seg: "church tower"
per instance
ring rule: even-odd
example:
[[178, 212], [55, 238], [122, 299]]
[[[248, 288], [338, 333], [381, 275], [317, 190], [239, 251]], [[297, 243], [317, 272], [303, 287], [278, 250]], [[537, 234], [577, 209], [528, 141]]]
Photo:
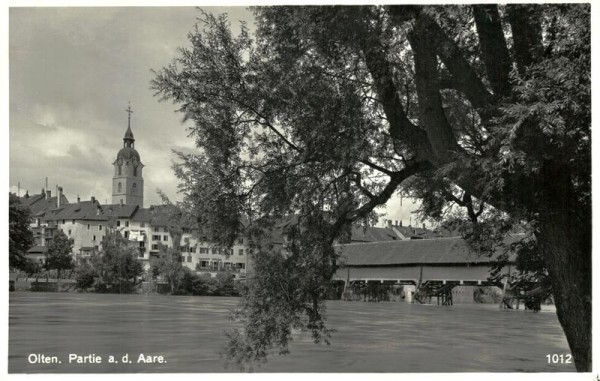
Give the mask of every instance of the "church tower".
[[128, 116], [128, 126], [123, 141], [123, 148], [117, 153], [117, 158], [113, 164], [114, 168], [114, 172], [112, 188], [112, 204], [138, 205], [141, 209], [143, 206], [143, 200], [144, 184], [142, 174], [142, 170], [144, 166], [141, 162], [139, 153], [135, 150], [134, 145], [135, 140], [130, 125], [132, 111], [130, 105], [127, 110]]

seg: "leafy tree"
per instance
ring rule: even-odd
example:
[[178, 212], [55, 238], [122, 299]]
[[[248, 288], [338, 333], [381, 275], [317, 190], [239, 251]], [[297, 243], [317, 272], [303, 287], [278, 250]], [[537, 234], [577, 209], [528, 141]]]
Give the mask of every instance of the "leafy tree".
[[137, 259], [138, 255], [138, 249], [130, 244], [118, 231], [108, 231], [102, 241], [102, 247], [100, 252], [92, 256], [90, 261], [97, 279], [95, 285], [96, 291], [119, 293], [131, 293], [139, 283], [143, 270], [141, 262]]
[[49, 244], [46, 255], [45, 268], [48, 270], [57, 270], [57, 290], [60, 291], [59, 284], [61, 277], [61, 270], [70, 270], [74, 268], [72, 252], [73, 245], [71, 240], [61, 231], [59, 231]]
[[94, 284], [96, 276], [97, 276], [96, 271], [89, 263], [82, 263], [77, 266], [76, 271], [75, 279], [76, 279], [77, 288], [81, 290], [87, 290], [91, 288]]
[[160, 249], [159, 258], [153, 261], [153, 273], [160, 275], [168, 282], [172, 293], [176, 293], [180, 289], [181, 283], [184, 279], [186, 267], [182, 265], [179, 251], [172, 248], [168, 248], [164, 245], [160, 245]]
[[[400, 191], [421, 199], [425, 215], [442, 221], [449, 210], [459, 211], [453, 216], [473, 224], [472, 242], [486, 251], [501, 238], [502, 233], [525, 229], [536, 248], [521, 251], [521, 264], [534, 253], [553, 290], [558, 315], [579, 371], [591, 370], [591, 157], [590, 4], [516, 5], [499, 6], [488, 4], [468, 6], [391, 6], [255, 7], [257, 26], [254, 41], [243, 24], [239, 36], [233, 37], [226, 17], [203, 14], [189, 37], [191, 43], [171, 65], [157, 72], [152, 85], [159, 95], [180, 105], [179, 111], [195, 125], [189, 130], [199, 149], [197, 154], [181, 154], [175, 170], [202, 235], [213, 241], [231, 245], [247, 218], [252, 237], [258, 241], [273, 220], [298, 213], [297, 252], [258, 245], [256, 273], [245, 302], [245, 335], [233, 335], [228, 354], [240, 364], [264, 357], [273, 345], [286, 352], [291, 327], [308, 318], [318, 340], [327, 332], [322, 319], [319, 288], [338, 262], [330, 246], [352, 222], [371, 222], [376, 216], [376, 209]], [[286, 296], [275, 284], [305, 271], [312, 276], [298, 283], [292, 298]], [[261, 266], [261, 256], [273, 259]], [[304, 237], [321, 237], [310, 244]]]
[[185, 231], [191, 231], [192, 225], [186, 203], [172, 203], [166, 195], [158, 189], [158, 193], [162, 201], [162, 205], [156, 206], [152, 209], [152, 216], [153, 220], [158, 221], [166, 228], [170, 235], [172, 244], [171, 249], [161, 244], [160, 249], [159, 259], [153, 262], [153, 276], [162, 275], [170, 285], [171, 293], [178, 292], [187, 268], [181, 263], [181, 240]]
[[9, 267], [19, 269], [25, 271], [28, 266], [26, 256], [27, 250], [33, 246], [34, 240], [32, 232], [29, 228], [30, 220], [30, 210], [21, 203], [17, 195], [9, 192]]

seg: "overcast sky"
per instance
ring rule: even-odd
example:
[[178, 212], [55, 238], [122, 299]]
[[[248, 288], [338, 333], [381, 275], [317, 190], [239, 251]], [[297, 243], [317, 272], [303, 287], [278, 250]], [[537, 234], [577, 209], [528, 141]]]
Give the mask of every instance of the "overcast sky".
[[[144, 165], [144, 207], [159, 203], [156, 189], [162, 189], [173, 201], [182, 198], [177, 193], [177, 181], [171, 169], [174, 157], [172, 150], [193, 151], [194, 146], [172, 103], [158, 101], [150, 89], [151, 69], [158, 70], [171, 62], [177, 54], [177, 48], [187, 44], [187, 35], [194, 25], [198, 12], [194, 7], [136, 7], [82, 8], [61, 7], [57, 8], [11, 8], [9, 12], [9, 157], [9, 184], [11, 192], [16, 192], [19, 181], [22, 196], [28, 189], [30, 194], [40, 193], [48, 176], [49, 189], [54, 193], [56, 185], [61, 186], [70, 202], [74, 202], [79, 194], [83, 200], [94, 196], [102, 202], [111, 202], [112, 166], [118, 151], [123, 145], [123, 136], [127, 127], [127, 105], [130, 100], [133, 111], [131, 125], [136, 140], [135, 144]], [[413, 207], [405, 198], [402, 208], [397, 197], [388, 203], [388, 218], [408, 223]], [[213, 13], [227, 12], [234, 26], [242, 19], [252, 26], [252, 13], [243, 7], [206, 7]]]

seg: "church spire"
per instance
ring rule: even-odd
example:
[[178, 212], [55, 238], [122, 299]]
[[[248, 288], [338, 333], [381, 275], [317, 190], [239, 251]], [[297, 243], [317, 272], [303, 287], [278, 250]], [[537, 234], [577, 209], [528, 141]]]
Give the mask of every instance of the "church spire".
[[125, 134], [124, 139], [124, 147], [128, 147], [133, 148], [135, 139], [134, 138], [130, 125], [131, 125], [131, 115], [133, 112], [131, 108], [130, 102], [128, 102], [128, 109], [125, 110], [128, 114], [128, 127]]

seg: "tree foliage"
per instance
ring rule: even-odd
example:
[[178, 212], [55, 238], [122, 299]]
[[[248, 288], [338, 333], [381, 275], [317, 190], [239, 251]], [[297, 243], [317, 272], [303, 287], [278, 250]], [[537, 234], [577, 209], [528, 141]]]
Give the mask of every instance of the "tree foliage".
[[17, 195], [9, 192], [9, 267], [18, 269], [25, 270], [29, 267], [26, 255], [27, 250], [33, 246], [34, 240], [32, 232], [29, 228], [30, 220], [30, 211], [20, 201]]
[[72, 253], [73, 243], [62, 231], [59, 231], [52, 240], [48, 246], [48, 249], [46, 254], [45, 267], [49, 270], [57, 270], [59, 279], [61, 270], [68, 270], [73, 269], [74, 265]]
[[118, 231], [109, 231], [103, 238], [101, 251], [92, 255], [90, 260], [91, 268], [87, 268], [80, 272], [82, 285], [88, 285], [90, 275], [95, 276], [94, 287], [96, 292], [125, 293], [132, 293], [141, 280], [140, 278], [143, 273], [143, 267], [141, 263], [138, 259], [138, 249], [130, 244]]
[[[526, 230], [528, 239], [520, 263], [533, 263], [533, 257], [552, 284], [559, 317], [579, 371], [591, 368], [591, 165], [590, 8], [588, 4], [486, 6], [389, 6], [255, 7], [257, 27], [253, 39], [244, 24], [238, 36], [233, 36], [226, 17], [203, 13], [189, 36], [190, 47], [182, 49], [173, 64], [157, 72], [152, 85], [159, 95], [178, 104], [185, 118], [194, 122], [190, 132], [198, 148], [197, 154], [181, 154], [175, 170], [191, 211], [198, 217], [198, 228], [206, 238], [229, 246], [249, 220], [248, 230], [258, 237], [270, 221], [298, 213], [300, 236], [320, 236], [317, 246], [300, 246], [296, 263], [280, 249], [271, 254], [262, 246], [256, 251], [257, 270], [244, 305], [245, 332], [233, 338], [230, 355], [240, 363], [264, 357], [273, 345], [284, 353], [291, 338], [289, 328], [322, 307], [318, 302], [312, 311], [306, 301], [323, 299], [314, 288], [335, 268], [336, 258], [330, 247], [351, 223], [373, 221], [377, 208], [401, 191], [423, 200], [422, 212], [434, 219], [457, 218], [470, 224], [473, 239], [484, 250], [506, 233]], [[320, 276], [299, 281], [293, 298], [285, 298], [272, 283], [283, 274], [292, 281], [302, 271]], [[316, 338], [324, 336], [328, 329], [318, 323]], [[262, 257], [271, 258], [271, 263], [260, 265]]]

